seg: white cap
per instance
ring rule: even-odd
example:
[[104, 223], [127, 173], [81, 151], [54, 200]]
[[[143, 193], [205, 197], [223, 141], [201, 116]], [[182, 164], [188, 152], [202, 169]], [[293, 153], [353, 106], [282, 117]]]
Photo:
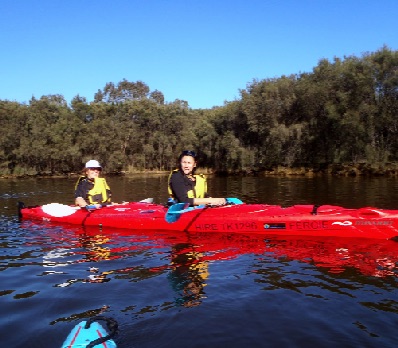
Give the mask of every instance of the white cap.
[[90, 160], [86, 163], [85, 168], [102, 168], [102, 167], [98, 161], [96, 160]]

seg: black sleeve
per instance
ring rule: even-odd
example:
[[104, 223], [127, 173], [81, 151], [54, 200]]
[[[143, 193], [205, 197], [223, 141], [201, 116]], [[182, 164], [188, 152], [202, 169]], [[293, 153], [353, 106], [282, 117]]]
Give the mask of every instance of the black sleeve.
[[75, 191], [75, 198], [81, 197], [86, 200], [87, 196], [87, 192], [89, 191], [88, 184], [87, 180], [84, 179], [80, 181]]
[[177, 202], [184, 203], [188, 203], [193, 206], [194, 199], [192, 198], [188, 198], [188, 191], [192, 190], [194, 183], [189, 180], [190, 179], [185, 178], [183, 174], [180, 173], [182, 172], [177, 172], [173, 173], [170, 179], [170, 186], [172, 190], [174, 197], [177, 201]]

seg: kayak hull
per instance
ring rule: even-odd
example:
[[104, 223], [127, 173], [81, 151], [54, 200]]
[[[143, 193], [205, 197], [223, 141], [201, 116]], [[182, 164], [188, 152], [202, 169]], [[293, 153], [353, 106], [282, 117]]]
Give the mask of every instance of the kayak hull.
[[109, 206], [89, 211], [83, 209], [61, 205], [58, 212], [49, 205], [32, 207], [22, 207], [19, 214], [22, 219], [38, 220], [87, 226], [108, 227], [141, 230], [165, 230], [195, 232], [259, 233], [266, 234], [353, 237], [388, 239], [398, 236], [398, 210], [390, 210], [368, 207], [357, 209], [349, 209], [337, 206], [323, 205], [318, 207], [313, 205], [294, 205], [290, 207], [282, 207], [277, 205], [257, 204], [246, 204], [228, 205], [220, 207], [203, 207], [187, 210], [181, 214], [177, 213], [171, 223], [166, 221], [168, 209], [161, 205], [142, 202], [131, 202], [131, 203]]

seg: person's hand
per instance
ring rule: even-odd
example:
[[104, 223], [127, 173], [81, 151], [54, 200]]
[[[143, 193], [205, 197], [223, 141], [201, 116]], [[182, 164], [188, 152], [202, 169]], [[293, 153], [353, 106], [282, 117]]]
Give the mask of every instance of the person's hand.
[[90, 204], [92, 205], [87, 205], [86, 204], [85, 209], [89, 210], [98, 209], [102, 208], [102, 205], [100, 204]]
[[221, 206], [226, 204], [226, 199], [224, 198], [211, 198], [209, 204], [209, 205], [216, 206]]

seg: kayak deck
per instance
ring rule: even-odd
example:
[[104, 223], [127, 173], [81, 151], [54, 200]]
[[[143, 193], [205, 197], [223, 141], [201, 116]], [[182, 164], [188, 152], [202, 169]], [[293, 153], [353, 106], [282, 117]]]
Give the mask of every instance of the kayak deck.
[[[117, 332], [118, 328], [117, 322], [113, 319], [100, 316], [96, 316], [98, 317], [91, 318], [86, 321], [82, 321], [73, 328], [63, 343], [62, 348], [69, 348], [94, 347], [94, 346], [106, 348], [116, 348], [117, 346], [115, 342], [112, 338]], [[109, 334], [97, 320], [105, 320], [110, 333]]]

